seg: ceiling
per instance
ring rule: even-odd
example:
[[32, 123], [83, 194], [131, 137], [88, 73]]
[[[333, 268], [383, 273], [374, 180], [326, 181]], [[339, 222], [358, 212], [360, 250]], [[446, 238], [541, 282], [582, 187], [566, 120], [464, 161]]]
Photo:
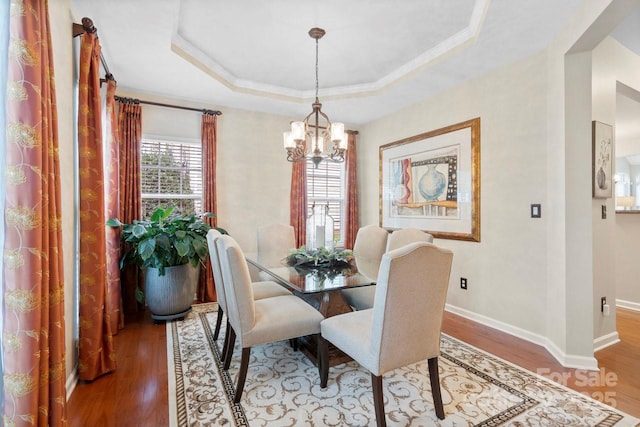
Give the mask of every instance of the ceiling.
[[[356, 126], [384, 116], [436, 93], [542, 50], [551, 42], [583, 0], [407, 0], [392, 3], [384, 0], [325, 0], [314, 2], [298, 0], [246, 0], [234, 2], [219, 0], [72, 0], [72, 12], [75, 23], [85, 16], [92, 19], [98, 30], [104, 57], [120, 89], [195, 102], [209, 108], [229, 107], [280, 114], [294, 117], [307, 115], [315, 94], [315, 41], [307, 34], [311, 27], [322, 27], [327, 33], [319, 42], [319, 97], [325, 111], [332, 119]], [[640, 40], [637, 22], [619, 26], [615, 36], [640, 55]]]

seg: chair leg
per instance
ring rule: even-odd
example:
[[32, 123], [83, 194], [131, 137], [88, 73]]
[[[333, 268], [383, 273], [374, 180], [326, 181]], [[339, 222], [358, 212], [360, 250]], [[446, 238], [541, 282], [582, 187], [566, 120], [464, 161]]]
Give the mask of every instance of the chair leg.
[[294, 351], [298, 351], [298, 338], [290, 338], [289, 341], [290, 345]]
[[223, 365], [226, 359], [228, 343], [230, 336], [230, 332], [231, 328], [229, 323], [227, 320], [226, 326], [226, 330], [225, 334], [222, 348], [221, 359], [223, 361]]
[[224, 313], [222, 309], [218, 305], [218, 311], [216, 324], [213, 337], [214, 341], [217, 341], [221, 327], [221, 325]]
[[317, 347], [318, 360], [318, 365], [320, 380], [320, 385], [323, 389], [327, 387], [328, 378], [329, 362], [328, 345], [328, 341], [323, 338], [319, 333], [317, 336], [318, 348]]
[[384, 407], [384, 403], [382, 381], [382, 375], [377, 376], [371, 373], [371, 378], [372, 382], [375, 412], [376, 417], [377, 427], [386, 427], [386, 420]]
[[248, 369], [249, 357], [250, 357], [251, 347], [242, 349], [242, 354], [240, 367], [238, 375], [238, 382], [234, 399], [234, 403], [239, 403], [242, 395]]
[[434, 405], [437, 417], [442, 420], [445, 416], [441, 393], [439, 378], [438, 364], [438, 360], [437, 356], [432, 358], [428, 359], [428, 363], [430, 380]]
[[236, 334], [232, 327], [229, 324], [228, 337], [228, 341], [225, 350], [225, 355], [223, 369], [228, 370], [230, 366], [231, 360], [233, 356], [233, 350], [235, 343]]

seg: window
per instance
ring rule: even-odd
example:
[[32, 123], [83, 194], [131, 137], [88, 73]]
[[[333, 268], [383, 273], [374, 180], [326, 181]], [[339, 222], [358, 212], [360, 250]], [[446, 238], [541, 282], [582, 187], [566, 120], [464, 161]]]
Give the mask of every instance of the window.
[[316, 169], [311, 159], [306, 159], [308, 217], [312, 212], [312, 206], [320, 204], [329, 206], [329, 215], [334, 219], [334, 240], [337, 246], [344, 246], [344, 235], [345, 187], [345, 163], [339, 163], [323, 160]]
[[141, 145], [141, 188], [142, 206], [141, 213], [143, 217], [148, 218], [159, 206], [165, 209], [172, 207], [181, 214], [202, 213], [203, 180], [202, 175], [202, 148], [200, 142], [182, 142], [143, 138]]

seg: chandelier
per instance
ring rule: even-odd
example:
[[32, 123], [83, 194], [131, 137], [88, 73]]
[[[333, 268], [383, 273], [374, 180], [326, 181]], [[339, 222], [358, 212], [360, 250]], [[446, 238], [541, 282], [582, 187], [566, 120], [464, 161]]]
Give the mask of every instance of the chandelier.
[[316, 42], [315, 73], [316, 77], [315, 96], [315, 101], [312, 105], [312, 112], [301, 121], [295, 121], [291, 123], [291, 130], [284, 133], [284, 146], [287, 151], [287, 161], [296, 162], [310, 158], [316, 167], [325, 159], [337, 162], [343, 162], [345, 152], [347, 148], [347, 140], [344, 130], [344, 124], [336, 122], [332, 123], [327, 115], [321, 111], [322, 106], [318, 98], [318, 40], [325, 35], [325, 30], [318, 28], [311, 28], [308, 33]]

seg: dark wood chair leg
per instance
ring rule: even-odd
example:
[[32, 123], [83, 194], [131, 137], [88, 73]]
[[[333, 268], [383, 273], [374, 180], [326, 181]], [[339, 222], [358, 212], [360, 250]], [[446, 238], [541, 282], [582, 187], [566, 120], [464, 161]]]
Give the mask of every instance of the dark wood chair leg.
[[437, 417], [442, 420], [445, 416], [441, 393], [439, 378], [438, 364], [438, 360], [437, 356], [432, 358], [428, 359], [428, 363], [430, 380], [434, 405]]
[[376, 417], [377, 427], [386, 427], [386, 420], [384, 406], [384, 401], [382, 381], [382, 376], [377, 376], [371, 373], [371, 378], [372, 382], [375, 412]]
[[229, 338], [226, 347], [225, 351], [225, 355], [223, 369], [228, 370], [230, 366], [231, 360], [233, 356], [233, 350], [235, 343], [236, 334], [232, 327], [231, 328], [229, 324], [229, 332], [228, 330]]
[[221, 359], [223, 362], [226, 360], [227, 352], [228, 342], [230, 338], [230, 332], [232, 328], [231, 327], [228, 318], [227, 320], [226, 325], [226, 329], [222, 350]]
[[318, 365], [320, 380], [320, 384], [321, 388], [326, 388], [328, 380], [329, 360], [328, 341], [323, 338], [320, 334], [317, 334], [317, 343]]
[[213, 337], [214, 341], [217, 341], [221, 327], [221, 325], [224, 313], [222, 309], [218, 305], [218, 311], [216, 324]]
[[298, 351], [299, 347], [298, 346], [298, 338], [290, 338], [289, 341], [290, 345], [294, 351]]
[[239, 403], [242, 395], [248, 369], [249, 358], [250, 358], [251, 347], [246, 348], [242, 348], [242, 352], [240, 368], [238, 374], [238, 382], [236, 390], [234, 399], [234, 403]]

